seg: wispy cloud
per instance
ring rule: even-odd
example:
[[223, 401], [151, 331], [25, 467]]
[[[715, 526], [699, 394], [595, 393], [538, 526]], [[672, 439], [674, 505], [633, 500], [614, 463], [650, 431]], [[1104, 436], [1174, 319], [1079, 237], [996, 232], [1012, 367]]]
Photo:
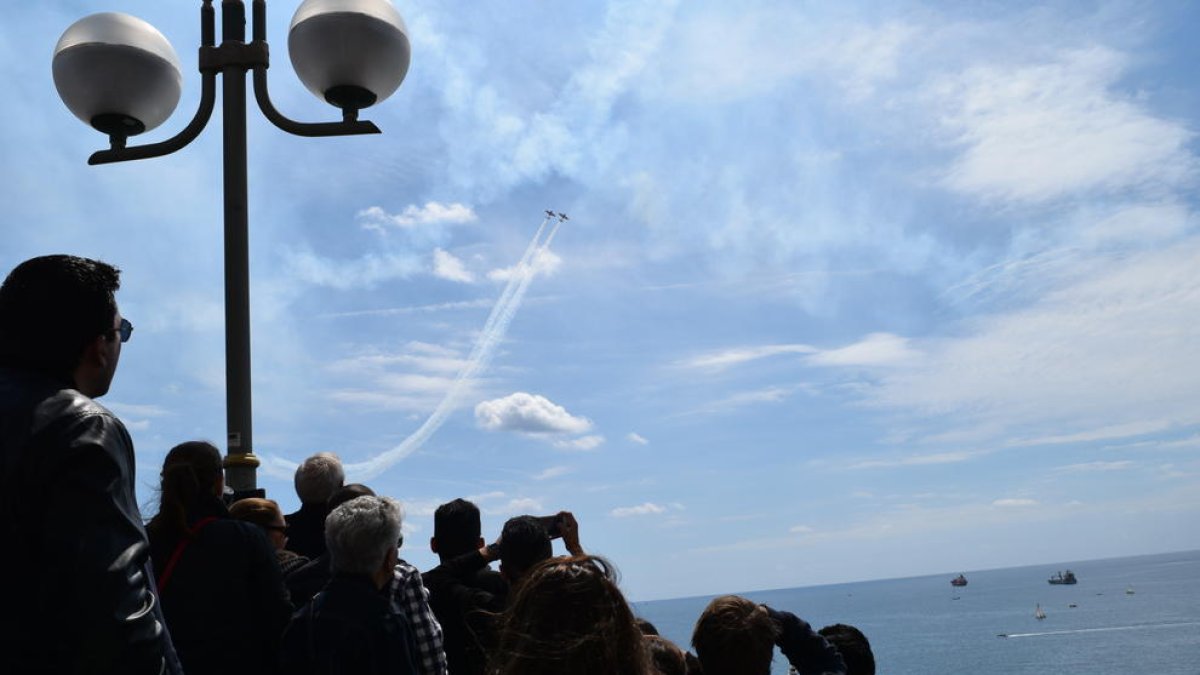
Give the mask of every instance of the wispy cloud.
[[439, 278], [460, 283], [470, 283], [474, 282], [474, 276], [466, 268], [462, 260], [450, 253], [440, 248], [434, 250], [433, 259], [433, 275]]
[[651, 502], [647, 502], [640, 505], [628, 507], [620, 507], [612, 509], [610, 512], [611, 517], [623, 518], [627, 517], [648, 515], [661, 514], [666, 512], [667, 508]]
[[866, 460], [853, 463], [848, 466], [849, 469], [870, 469], [947, 464], [965, 462], [981, 456], [986, 453], [979, 451], [949, 451], [936, 453], [912, 455], [897, 458]]
[[627, 440], [635, 444], [644, 446], [649, 444], [648, 440], [639, 434], [635, 432], [630, 432], [626, 437]]
[[887, 333], [871, 333], [860, 341], [843, 347], [813, 352], [807, 359], [810, 364], [829, 366], [882, 366], [898, 364], [913, 360], [917, 355], [909, 346], [909, 340], [903, 337]]
[[384, 226], [404, 229], [433, 224], [462, 224], [476, 221], [477, 217], [474, 211], [468, 206], [458, 203], [445, 204], [429, 201], [422, 206], [412, 205], [406, 206], [400, 213], [390, 213], [381, 207], [373, 206], [362, 210], [356, 215], [363, 228], [383, 231]]
[[993, 501], [992, 506], [999, 508], [1026, 508], [1039, 505], [1036, 500], [1025, 498], [1001, 498]]
[[384, 281], [409, 277], [421, 271], [422, 265], [419, 257], [409, 254], [368, 254], [358, 259], [341, 261], [323, 257], [311, 251], [301, 250], [285, 254], [287, 265], [292, 276], [297, 280], [309, 284], [343, 290], [372, 287]]
[[1118, 93], [1115, 86], [1130, 62], [1127, 56], [1107, 48], [1097, 46], [1060, 53], [1055, 60], [1036, 65], [976, 67], [940, 83], [937, 95], [957, 109], [943, 119], [965, 151], [945, 177], [945, 184], [955, 190], [991, 198], [1037, 202], [1084, 190], [1136, 188], [1148, 185], [1179, 185], [1195, 173], [1195, 162], [1186, 148], [1194, 135], [1181, 124], [1150, 116], [1134, 95]]
[[[537, 253], [529, 264], [533, 275], [551, 276], [558, 271], [562, 264], [562, 258], [547, 248]], [[514, 275], [527, 273], [520, 265], [504, 268], [500, 268], [489, 271], [487, 275], [488, 279], [497, 282], [508, 282]]]
[[603, 435], [588, 435], [573, 439], [565, 439], [555, 440], [553, 444], [557, 448], [568, 450], [588, 451], [596, 449], [606, 441]]
[[736, 348], [708, 354], [700, 355], [680, 363], [683, 367], [719, 370], [757, 360], [781, 355], [796, 354], [810, 354], [819, 351], [811, 346], [800, 344], [783, 344]]
[[1121, 460], [1117, 461], [1099, 461], [1075, 464], [1058, 467], [1057, 471], [1068, 473], [1081, 473], [1100, 472], [1125, 471], [1137, 467], [1135, 462], [1128, 460]]
[[547, 480], [565, 475], [572, 471], [569, 467], [563, 466], [553, 466], [555, 467], [550, 467], [534, 475], [532, 479], [539, 481]]
[[585, 418], [572, 415], [563, 407], [542, 396], [523, 392], [516, 392], [507, 396], [482, 402], [475, 406], [475, 416], [479, 426], [490, 431], [513, 431], [532, 434], [576, 434], [586, 432], [592, 428], [592, 422]]

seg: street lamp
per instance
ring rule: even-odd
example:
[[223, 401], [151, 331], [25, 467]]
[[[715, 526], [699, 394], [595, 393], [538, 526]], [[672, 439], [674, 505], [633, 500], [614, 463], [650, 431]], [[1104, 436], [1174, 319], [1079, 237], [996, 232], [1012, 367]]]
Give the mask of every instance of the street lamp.
[[264, 116], [282, 130], [304, 137], [381, 133], [372, 122], [358, 120], [359, 111], [390, 96], [404, 80], [410, 62], [410, 45], [403, 19], [388, 0], [303, 0], [290, 23], [288, 46], [292, 64], [307, 89], [343, 111], [341, 122], [301, 123], [284, 116], [271, 104], [267, 87], [266, 0], [252, 0], [252, 41], [245, 41], [246, 16], [243, 0], [221, 0], [222, 43], [215, 45], [215, 13], [212, 0], [202, 0], [199, 60], [202, 99], [192, 121], [176, 135], [159, 143], [127, 147], [128, 138], [157, 127], [170, 116], [179, 101], [182, 81], [179, 60], [167, 39], [150, 24], [126, 14], [100, 13], [80, 19], [66, 30], [56, 46], [53, 62], [53, 77], [63, 103], [81, 120], [109, 136], [110, 148], [90, 155], [90, 165], [156, 157], [175, 152], [192, 142], [208, 123], [216, 101], [216, 76], [222, 76], [226, 335], [227, 484], [238, 493], [255, 491], [258, 460], [253, 453], [251, 414], [246, 111], [246, 74], [252, 70], [254, 95]]

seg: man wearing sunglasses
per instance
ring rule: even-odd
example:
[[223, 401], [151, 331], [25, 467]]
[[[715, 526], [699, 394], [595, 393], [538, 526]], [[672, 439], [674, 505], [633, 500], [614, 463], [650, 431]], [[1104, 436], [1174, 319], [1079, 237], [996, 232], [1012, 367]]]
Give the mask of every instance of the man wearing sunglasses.
[[0, 634], [0, 673], [176, 673], [178, 665], [152, 589], [148, 542], [134, 493], [134, 451], [128, 431], [114, 415], [93, 400], [109, 391], [123, 347], [134, 327], [119, 314], [114, 295], [119, 286], [119, 270], [102, 262], [66, 255], [36, 257], [18, 265], [0, 286], [0, 543], [0, 578], [5, 582], [5, 607], [11, 620]]

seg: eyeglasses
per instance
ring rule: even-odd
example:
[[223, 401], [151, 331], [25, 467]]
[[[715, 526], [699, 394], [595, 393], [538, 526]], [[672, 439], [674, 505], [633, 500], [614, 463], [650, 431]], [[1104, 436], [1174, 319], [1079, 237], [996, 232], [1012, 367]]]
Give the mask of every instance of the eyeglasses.
[[120, 338], [120, 342], [124, 343], [128, 342], [133, 331], [133, 325], [126, 319], [122, 317], [119, 327], [112, 330], [112, 332], [118, 334]]

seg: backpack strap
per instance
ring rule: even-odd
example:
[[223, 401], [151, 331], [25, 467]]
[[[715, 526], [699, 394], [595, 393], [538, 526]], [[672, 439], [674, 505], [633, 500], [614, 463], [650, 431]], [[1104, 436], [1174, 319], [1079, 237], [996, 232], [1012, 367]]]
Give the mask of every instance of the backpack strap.
[[161, 576], [157, 579], [157, 589], [160, 595], [161, 595], [173, 574], [175, 568], [187, 547], [204, 527], [218, 519], [211, 516], [200, 520], [191, 528], [186, 531], [184, 536], [179, 542], [168, 561]]

